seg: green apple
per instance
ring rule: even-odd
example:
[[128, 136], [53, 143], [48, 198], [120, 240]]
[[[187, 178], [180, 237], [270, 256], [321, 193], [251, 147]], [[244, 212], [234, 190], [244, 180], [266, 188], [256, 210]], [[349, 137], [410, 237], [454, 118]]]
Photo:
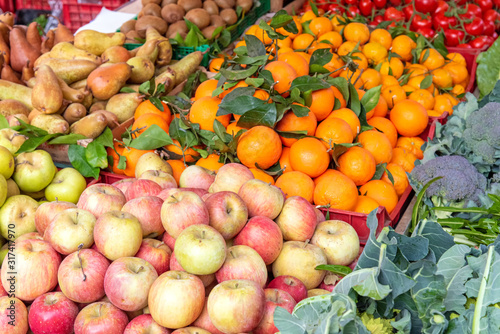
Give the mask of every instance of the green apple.
[[0, 146], [0, 174], [4, 176], [6, 180], [7, 179], [11, 177], [14, 171], [15, 167], [15, 163], [14, 158], [11, 152], [6, 148], [2, 146]]
[[15, 159], [16, 163], [16, 167], [13, 178], [22, 192], [34, 193], [40, 191], [49, 185], [53, 179], [57, 171], [57, 169], [49, 153], [42, 150], [36, 150], [32, 152], [25, 152], [18, 155]]
[[6, 180], [7, 184], [7, 198], [10, 197], [21, 194], [20, 193], [20, 189], [19, 188], [13, 179], [10, 178]]
[[11, 154], [15, 155], [15, 154], [24, 142], [26, 139], [26, 137], [16, 131], [9, 128], [5, 128], [0, 130], [0, 146], [2, 146], [9, 150]]
[[30, 197], [25, 195], [16, 195], [18, 196], [13, 196], [7, 199], [4, 204], [0, 209], [0, 232], [3, 237], [9, 240], [13, 240], [27, 233], [36, 231], [35, 220], [35, 213], [39, 205], [37, 201]]
[[0, 176], [0, 207], [3, 205], [7, 198], [7, 182], [5, 178], [1, 173]]
[[81, 194], [85, 189], [87, 185], [85, 178], [74, 168], [64, 168], [56, 173], [52, 181], [45, 190], [45, 196], [48, 201], [56, 201], [54, 200], [70, 202], [76, 204]]
[[0, 266], [2, 265], [3, 261], [7, 254], [9, 249], [8, 248], [8, 243], [4, 244], [0, 249]]

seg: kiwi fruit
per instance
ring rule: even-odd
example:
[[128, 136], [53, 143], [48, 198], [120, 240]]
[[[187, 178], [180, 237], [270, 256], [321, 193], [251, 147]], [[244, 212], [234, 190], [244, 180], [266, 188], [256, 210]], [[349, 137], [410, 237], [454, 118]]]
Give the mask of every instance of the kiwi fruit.
[[171, 24], [183, 19], [185, 12], [184, 8], [179, 5], [175, 4], [168, 4], [162, 8], [161, 13], [161, 17], [167, 22]]
[[222, 18], [221, 16], [217, 15], [211, 15], [210, 18], [210, 25], [218, 27], [219, 26], [225, 26], [226, 24], [226, 23]]
[[139, 12], [138, 17], [139, 18], [146, 15], [152, 15], [157, 17], [161, 17], [161, 9], [162, 9], [158, 4], [154, 3], [150, 3], [148, 4], [142, 8], [143, 9]]
[[175, 38], [177, 34], [178, 32], [182, 38], [185, 38], [188, 32], [188, 28], [186, 22], [183, 20], [174, 23], [169, 26], [166, 35], [166, 37], [171, 38]]
[[136, 30], [135, 29], [136, 20], [134, 18], [123, 23], [120, 28], [120, 32], [126, 34], [130, 31]]
[[173, 4], [177, 4], [177, 0], [162, 0], [161, 5], [162, 8], [167, 5], [173, 3]]
[[185, 18], [197, 26], [200, 30], [205, 28], [205, 27], [209, 26], [210, 22], [210, 16], [206, 10], [202, 8], [196, 8], [191, 10], [186, 13]]
[[150, 15], [146, 15], [137, 19], [136, 25], [135, 27], [137, 32], [141, 38], [145, 38], [147, 28], [152, 27], [156, 29], [159, 33], [159, 34], [163, 35], [166, 33], [168, 26], [167, 22], [166, 22], [160, 17], [158, 17]]
[[227, 25], [232, 25], [236, 23], [237, 21], [237, 15], [234, 9], [228, 8], [229, 9], [225, 9], [220, 12], [220, 17], [224, 20]]
[[[219, 27], [211, 25], [203, 29], [202, 32], [205, 38], [207, 39], [211, 39], [214, 31]], [[216, 38], [220, 35], [220, 34], [220, 33], [213, 37]]]
[[140, 43], [137, 40], [137, 38], [141, 38], [141, 37], [136, 30], [132, 30], [126, 33], [126, 41], [129, 41], [129, 43]]
[[219, 8], [215, 2], [216, 1], [210, 0], [208, 0], [203, 3], [203, 8], [211, 15], [218, 15], [219, 13]]
[[252, 8], [253, 4], [253, 0], [236, 0], [236, 6], [238, 6], [242, 7], [244, 13], [247, 13]]
[[235, 0], [215, 0], [216, 3], [220, 8], [225, 9], [234, 8], [235, 6]]
[[178, 0], [177, 4], [183, 7], [186, 12], [187, 12], [195, 8], [201, 8], [203, 7], [202, 2], [201, 0]]
[[143, 7], [150, 3], [153, 3], [159, 5], [161, 4], [161, 0], [141, 0], [141, 2]]

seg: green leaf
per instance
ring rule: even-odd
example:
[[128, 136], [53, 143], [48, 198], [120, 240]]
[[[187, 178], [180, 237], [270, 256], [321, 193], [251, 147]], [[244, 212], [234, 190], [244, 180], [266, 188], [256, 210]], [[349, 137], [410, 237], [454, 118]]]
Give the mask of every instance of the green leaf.
[[301, 93], [299, 89], [297, 88], [295, 88], [291, 90], [290, 97], [293, 102], [296, 102], [302, 105], [306, 104], [305, 103], [304, 99], [301, 97]]
[[103, 146], [112, 148], [114, 147], [114, 143], [112, 131], [108, 127], [103, 131], [104, 132], [92, 141], [102, 144]]
[[4, 116], [0, 114], [0, 129], [8, 128], [9, 126], [9, 124], [5, 117], [6, 116]]
[[480, 99], [491, 92], [495, 86], [500, 77], [500, 62], [498, 56], [500, 53], [500, 41], [498, 38], [493, 44], [487, 51], [483, 52], [478, 56], [477, 61], [478, 64], [476, 73], [476, 77], [477, 83], [480, 93]]
[[285, 138], [300, 139], [305, 138], [307, 135], [307, 131], [303, 130], [304, 131], [282, 131], [276, 130], [276, 131], [280, 136]]
[[348, 101], [350, 96], [349, 91], [349, 84], [347, 80], [344, 78], [338, 77], [336, 78], [328, 78], [327, 81], [329, 83], [340, 91], [346, 102], [347, 101]]
[[243, 115], [248, 111], [260, 108], [268, 103], [264, 101], [252, 96], [244, 95], [238, 96], [232, 99], [226, 99], [232, 92], [223, 99], [219, 105], [219, 108], [216, 115], [219, 116], [223, 115], [232, 114]]
[[221, 68], [219, 72], [227, 79], [230, 80], [243, 80], [253, 75], [259, 68], [259, 66], [257, 66], [253, 65], [244, 70], [238, 71]]
[[121, 155], [120, 154], [119, 162], [117, 166], [118, 169], [125, 170], [126, 168], [126, 157]]
[[19, 154], [25, 152], [30, 152], [34, 151], [37, 147], [50, 140], [58, 136], [58, 134], [50, 134], [40, 137], [33, 137], [29, 138], [25, 141], [23, 143], [16, 153], [17, 154]]
[[311, 56], [310, 63], [310, 72], [313, 73], [329, 73], [329, 70], [328, 70], [323, 66], [327, 64], [332, 60], [333, 56], [329, 49], [317, 49], [319, 50], [315, 50]]
[[183, 129], [183, 121], [177, 118], [174, 118], [170, 125], [169, 129], [169, 133], [171, 138], [179, 141], [180, 145], [183, 147], [191, 147], [197, 144], [197, 139], [193, 132], [189, 130]]
[[420, 85], [420, 89], [425, 89], [429, 88], [432, 84], [432, 80], [433, 76], [432, 75], [428, 75], [421, 81]]
[[445, 45], [445, 40], [443, 31], [440, 31], [434, 39], [433, 44], [436, 50], [444, 57], [446, 57], [448, 54], [449, 53]]
[[78, 134], [67, 134], [69, 135], [65, 135], [57, 137], [49, 141], [48, 144], [53, 145], [64, 145], [77, 144], [78, 139], [79, 140], [86, 139], [86, 137], [82, 135]]
[[264, 56], [266, 55], [266, 49], [264, 44], [256, 36], [250, 35], [245, 35], [244, 38], [246, 44], [248, 55], [249, 56], [251, 57]]
[[123, 87], [120, 89], [120, 93], [136, 93], [136, 91], [130, 87]]
[[85, 150], [85, 158], [89, 165], [93, 167], [97, 167], [103, 169], [108, 167], [107, 152], [105, 148], [102, 144], [95, 141], [91, 141], [88, 145]]
[[[149, 95], [149, 93], [151, 86], [151, 81], [153, 80], [150, 80], [143, 83], [139, 86], [139, 93], [140, 93], [144, 95]], [[153, 84], [154, 86], [154, 83]]]
[[190, 29], [188, 33], [185, 38], [184, 43], [186, 47], [193, 47], [195, 48], [199, 46], [199, 43], [198, 36], [194, 29]]
[[329, 84], [325, 81], [321, 79], [316, 77], [306, 76], [302, 76], [297, 78], [292, 81], [290, 89], [292, 90], [296, 88], [303, 92], [311, 90], [313, 91], [323, 89], [330, 87], [330, 84]]
[[382, 176], [386, 169], [387, 163], [381, 163], [376, 166], [376, 170], [374, 175], [371, 180], [380, 180]]
[[84, 177], [93, 177], [94, 179], [98, 179], [100, 170], [98, 167], [93, 167], [87, 162], [86, 157], [85, 148], [79, 145], [70, 145], [68, 149], [68, 157], [70, 161], [74, 168], [78, 170]]
[[316, 16], [319, 16], [319, 13], [318, 8], [315, 2], [313, 1], [309, 1], [309, 3], [313, 12]]
[[[133, 139], [129, 146], [141, 150], [147, 150], [156, 149], [168, 145], [173, 144], [171, 137], [161, 128], [157, 124], [153, 124], [148, 128], [135, 139]], [[177, 118], [174, 120], [178, 120]]]
[[[293, 22], [293, 17], [289, 15], [284, 9], [280, 10], [272, 17], [270, 25], [272, 28], [276, 29], [287, 26], [289, 23]], [[294, 32], [297, 33], [298, 31]]]
[[292, 104], [291, 107], [292, 110], [296, 117], [304, 117], [309, 115], [309, 108], [300, 105], [294, 104]]
[[361, 99], [361, 103], [365, 108], [367, 112], [369, 112], [375, 108], [379, 101], [381, 90], [382, 85], [379, 85], [368, 90]]
[[245, 78], [245, 83], [249, 85], [250, 86], [258, 88], [259, 87], [263, 85], [264, 81], [264, 79], [262, 78], [247, 78], [246, 80]]
[[352, 270], [351, 268], [347, 266], [337, 265], [320, 265], [315, 268], [317, 270], [325, 270], [341, 276], [346, 276], [352, 272]]
[[[232, 138], [231, 137], [226, 131], [226, 129], [219, 120], [215, 119], [213, 125], [214, 131], [217, 136], [225, 143], [229, 142]], [[230, 136], [229, 137], [229, 138], [226, 137]]]
[[262, 125], [270, 127], [274, 127], [277, 117], [276, 103], [265, 103], [260, 106], [252, 109], [244, 113], [238, 121], [237, 125], [241, 127], [248, 128], [259, 125]]
[[357, 116], [359, 116], [361, 111], [359, 96], [357, 91], [353, 84], [350, 84], [349, 82], [349, 93], [350, 97], [349, 104], [349, 108], [353, 111], [354, 111]]

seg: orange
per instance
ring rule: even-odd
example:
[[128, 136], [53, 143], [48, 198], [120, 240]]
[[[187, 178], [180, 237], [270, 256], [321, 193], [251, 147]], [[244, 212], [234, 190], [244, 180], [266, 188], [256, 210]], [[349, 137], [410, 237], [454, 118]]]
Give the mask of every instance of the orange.
[[340, 108], [345, 108], [347, 104], [345, 99], [343, 95], [338, 88], [337, 88], [333, 86], [331, 87], [332, 89], [336, 100], [339, 100], [340, 106]]
[[[246, 46], [246, 41], [244, 40], [242, 40], [237, 43], [236, 44], [234, 47], [234, 49], [236, 49], [241, 46]], [[250, 35], [252, 35], [248, 33], [248, 32], [245, 34]]]
[[392, 147], [396, 147], [398, 137], [398, 133], [395, 127], [392, 122], [388, 119], [384, 117], [380, 117], [376, 116], [377, 117], [373, 117], [367, 121], [369, 125], [373, 126], [376, 130], [380, 131], [386, 135], [390, 142]]
[[287, 173], [293, 171], [290, 161], [290, 148], [288, 147], [283, 147], [282, 149], [282, 153], [279, 159], [280, 168], [283, 170], [283, 173]]
[[333, 117], [332, 118], [328, 118], [318, 124], [315, 134], [316, 137], [320, 138], [327, 149], [333, 148], [334, 144], [352, 143], [354, 137], [350, 125], [342, 119]]
[[309, 108], [311, 112], [315, 114], [317, 121], [321, 121], [325, 119], [329, 115], [333, 109], [335, 101], [336, 96], [334, 87], [330, 87], [324, 89], [313, 91], [311, 95], [312, 97], [312, 102]]
[[439, 111], [433, 110], [428, 110], [428, 116], [431, 117], [439, 117], [444, 113]]
[[352, 180], [353, 180], [356, 186], [360, 186], [371, 180], [375, 173], [376, 169], [376, 164], [375, 159], [369, 151], [361, 147], [354, 146], [350, 148], [338, 158], [338, 165], [337, 169]]
[[437, 50], [432, 48], [428, 48], [423, 50], [420, 56], [419, 62], [423, 65], [429, 70], [433, 70], [439, 68], [445, 64], [445, 59]]
[[361, 133], [358, 137], [358, 142], [373, 155], [377, 164], [390, 162], [392, 157], [392, 153], [393, 149], [390, 141], [385, 134], [376, 130], [369, 130]]
[[[173, 139], [173, 144], [165, 146], [166, 150], [174, 153], [182, 157], [183, 153], [182, 147], [180, 144], [178, 140]], [[196, 157], [198, 157], [200, 154], [192, 148], [191, 147], [187, 147], [184, 152], [184, 156], [186, 162], [194, 162]], [[178, 159], [181, 160], [183, 159]]]
[[221, 67], [224, 62], [224, 59], [222, 58], [215, 58], [211, 60], [209, 64], [209, 71], [214, 73], [218, 73]]
[[363, 81], [361, 77], [361, 72], [358, 68], [357, 70], [356, 68], [355, 73], [348, 69], [343, 69], [345, 70], [342, 70], [339, 76], [344, 78], [355, 86], [355, 88], [360, 89], [363, 85]]
[[134, 112], [134, 118], [137, 119], [141, 116], [145, 114], [149, 114], [151, 113], [160, 115], [163, 118], [169, 123], [171, 122], [172, 116], [171, 112], [168, 106], [165, 102], [162, 102], [162, 103], [164, 110], [162, 111], [157, 108], [152, 104], [150, 100], [146, 100], [142, 102], [141, 102]]
[[331, 47], [335, 50], [339, 48], [342, 43], [342, 37], [338, 32], [334, 31], [330, 31], [319, 36], [317, 39], [319, 42], [326, 41], [330, 43]]
[[385, 99], [381, 94], [379, 97], [379, 100], [376, 106], [373, 110], [373, 116], [371, 117], [384, 117], [387, 115], [388, 111], [388, 107], [387, 103]]
[[212, 79], [203, 82], [198, 86], [195, 92], [194, 100], [200, 99], [202, 97], [212, 97], [213, 92], [217, 87], [218, 80]]
[[289, 90], [292, 82], [298, 76], [297, 73], [293, 67], [287, 63], [283, 61], [272, 61], [263, 68], [270, 71], [276, 83], [273, 88], [279, 93], [282, 94]]
[[220, 156], [214, 153], [211, 154], [210, 154], [205, 158], [200, 158], [196, 163], [196, 165], [206, 168], [215, 172], [216, 172], [220, 169], [219, 168], [223, 166], [223, 163], [220, 163], [219, 160]]
[[412, 49], [416, 48], [416, 43], [409, 37], [405, 35], [400, 35], [393, 39], [392, 44], [391, 52], [398, 54], [401, 58], [401, 60], [405, 61], [409, 61], [413, 58], [411, 53]]
[[458, 99], [453, 96], [452, 95], [448, 93], [445, 93], [442, 95], [449, 99], [452, 105], [453, 106], [457, 105], [459, 103]]
[[326, 178], [331, 175], [332, 175], [338, 172], [337, 170], [328, 168], [324, 173], [323, 173], [319, 176], [313, 179], [314, 184], [316, 185], [322, 180]]
[[408, 187], [409, 183], [408, 178], [404, 169], [399, 165], [394, 163], [390, 163], [385, 167], [391, 174], [394, 182], [391, 181], [386, 171], [382, 176], [381, 180], [385, 181], [393, 185], [399, 198], [403, 194]]
[[390, 119], [395, 126], [399, 134], [403, 136], [412, 137], [419, 135], [424, 131], [428, 124], [428, 117], [427, 110], [418, 102], [411, 100], [405, 100], [396, 104], [390, 113]]
[[150, 152], [154, 152], [154, 150], [140, 150], [130, 147], [125, 147], [123, 150], [121, 155], [125, 157], [126, 159], [126, 168], [123, 172], [126, 176], [133, 177], [135, 177], [135, 170], [138, 159], [144, 154]]
[[365, 55], [368, 60], [370, 64], [374, 64], [374, 65], [378, 64], [384, 60], [387, 56], [387, 49], [381, 44], [377, 42], [370, 42], [365, 45], [364, 45], [362, 53]]
[[396, 57], [391, 57], [391, 59], [382, 61], [379, 70], [382, 75], [390, 75], [397, 79], [399, 79], [403, 73], [404, 71], [404, 66], [400, 59]]
[[412, 78], [416, 76], [427, 75], [428, 73], [428, 71], [426, 67], [422, 65], [418, 64], [411, 64], [413, 65], [409, 66], [407, 70], [408, 74], [410, 74], [410, 78]]
[[310, 62], [311, 56], [311, 55], [306, 52], [298, 51], [293, 51], [303, 57], [306, 61], [308, 63]]
[[381, 74], [381, 79], [382, 89], [383, 89], [389, 86], [393, 86], [394, 85], [399, 86], [399, 82], [394, 76], [386, 74]]
[[433, 109], [434, 107], [435, 100], [433, 95], [427, 90], [421, 89], [417, 89], [408, 96], [408, 99], [411, 100], [418, 102], [423, 105], [425, 109]]
[[303, 33], [296, 36], [292, 43], [292, 48], [295, 50], [304, 50], [311, 46], [315, 39], [313, 35]]
[[[290, 37], [286, 37], [286, 38], [282, 40], [278, 39], [277, 42], [278, 51], [284, 48], [289, 49], [291, 49], [292, 45], [292, 40]], [[267, 47], [266, 49], [269, 54], [275, 54], [276, 52], [276, 45], [274, 42], [273, 44]]]
[[221, 100], [215, 97], [202, 97], [194, 102], [192, 106], [189, 114], [189, 118], [190, 122], [199, 124], [202, 130], [214, 131], [213, 126], [215, 119], [222, 123], [224, 127], [228, 126], [231, 119], [231, 115], [229, 113], [228, 115], [216, 116]]
[[263, 169], [267, 169], [275, 164], [280, 158], [282, 151], [282, 146], [280, 138], [274, 130], [265, 126], [255, 126], [243, 134], [239, 139], [237, 147], [237, 154], [238, 158], [242, 164], [248, 167], [258, 167]]
[[418, 137], [405, 137], [403, 136], [397, 139], [396, 147], [400, 147], [403, 148], [412, 153], [418, 158], [416, 159], [423, 159], [423, 152], [421, 148], [422, 146], [425, 142], [422, 138]]
[[320, 140], [308, 137], [300, 139], [290, 147], [290, 160], [291, 166], [294, 171], [300, 171], [308, 175], [313, 178], [322, 174], [328, 167], [330, 161], [330, 157], [325, 146]]
[[317, 36], [321, 35], [325, 33], [330, 32], [333, 30], [333, 26], [329, 19], [326, 17], [319, 17], [312, 19], [310, 23], [309, 24], [309, 28], [314, 35]]
[[124, 170], [120, 169], [118, 169], [119, 159], [120, 159], [120, 155], [122, 155], [124, 147], [119, 142], [115, 141], [114, 144], [114, 149], [113, 149], [109, 147], [106, 148], [107, 152], [107, 155], [112, 157], [113, 159], [113, 163], [111, 167], [108, 166], [108, 168], [111, 168], [112, 172], [116, 174], [124, 175]]
[[387, 50], [391, 49], [392, 41], [392, 37], [390, 33], [387, 30], [383, 29], [374, 29], [371, 34], [369, 41], [372, 42], [376, 42], [381, 44]]
[[345, 56], [349, 54], [351, 52], [357, 47], [358, 47], [359, 50], [359, 47], [356, 42], [351, 41], [347, 41], [343, 43], [338, 47], [337, 54], [340, 56]]
[[410, 173], [414, 167], [415, 162], [417, 158], [414, 154], [401, 147], [397, 147], [393, 149], [393, 156], [390, 162], [393, 163], [400, 165], [406, 172]]
[[329, 49], [331, 52], [332, 47], [331, 44], [327, 43], [317, 43], [315, 41], [307, 51], [311, 56], [314, 52], [315, 51], [319, 49]]
[[407, 85], [403, 85], [402, 87], [407, 94], [407, 95], [412, 93], [413, 92], [417, 90], [418, 89], [412, 86]]
[[180, 177], [182, 173], [186, 168], [187, 167], [182, 160], [168, 160], [167, 162], [169, 163], [172, 168], [173, 174], [174, 179], [176, 180], [177, 184], [179, 184]]
[[465, 87], [459, 84], [456, 84], [451, 91], [452, 94], [456, 96], [460, 95], [465, 93]]
[[255, 30], [255, 34], [253, 35], [259, 39], [259, 40], [265, 44], [270, 44], [272, 41], [267, 32], [258, 26], [257, 27]]
[[335, 15], [331, 18], [331, 22], [334, 30], [335, 31], [340, 33], [345, 26], [342, 22], [344, 20], [341, 15]]
[[446, 57], [446, 59], [451, 61], [452, 62], [460, 65], [467, 66], [466, 60], [465, 60], [464, 56], [459, 53], [448, 53]]
[[[418, 76], [412, 77], [408, 80], [407, 84], [416, 88], [420, 90], [421, 86], [422, 81], [428, 77], [427, 75], [420, 75]], [[425, 89], [432, 93], [434, 90], [434, 86], [431, 82], [431, 85]]]
[[435, 96], [435, 103], [434, 108], [433, 110], [440, 115], [444, 112], [448, 112], [450, 116], [453, 112], [453, 107], [452, 103], [446, 96], [442, 95], [439, 95]]
[[381, 84], [382, 77], [380, 73], [374, 69], [370, 68], [368, 69], [367, 69], [362, 73], [361, 78], [363, 81], [364, 85], [364, 89], [368, 90], [377, 86]]
[[356, 186], [352, 180], [342, 173], [338, 171], [333, 170], [330, 174], [325, 176], [322, 180], [317, 183], [314, 192], [314, 203], [317, 205], [330, 205], [330, 208], [351, 211], [356, 205], [358, 198], [358, 191]]
[[359, 52], [355, 52], [352, 54], [353, 60], [353, 62], [357, 64], [358, 66], [358, 70], [364, 70], [368, 68], [368, 60], [366, 56], [363, 53]]
[[343, 31], [344, 38], [348, 41], [352, 41], [353, 42], [358, 43], [361, 45], [365, 44], [369, 39], [370, 37], [370, 33], [368, 27], [364, 24], [356, 22], [353, 22], [346, 25]]
[[453, 82], [451, 74], [446, 70], [442, 68], [438, 68], [440, 69], [435, 69], [432, 73], [433, 79], [433, 83], [439, 88], [448, 88], [452, 86]]
[[239, 81], [236, 85], [232, 86], [231, 88], [225, 89], [224, 84], [222, 87], [224, 90], [220, 95], [221, 100], [223, 98], [235, 89], [237, 88], [248, 87], [248, 84], [243, 81]]
[[289, 37], [293, 39], [298, 35], [302, 33], [303, 29], [302, 24], [301, 26], [300, 18], [299, 18], [296, 16], [294, 16], [293, 19], [296, 25], [298, 31], [299, 32], [295, 34], [287, 31], [287, 30], [282, 27], [277, 29], [277, 32], [281, 34]]
[[[255, 97], [262, 100], [268, 100], [270, 96], [268, 92], [262, 89], [256, 89], [255, 93], [252, 95]], [[238, 116], [240, 116], [239, 114]]]
[[[317, 122], [315, 114], [311, 112], [305, 117], [297, 117], [292, 111], [288, 111], [283, 117], [276, 125], [275, 129], [279, 131], [307, 131], [307, 135], [312, 136], [314, 135], [317, 126]], [[280, 136], [281, 141], [283, 145], [289, 147], [298, 140], [297, 139], [291, 138], [287, 138]]]
[[327, 119], [332, 118], [338, 118], [343, 120], [348, 123], [351, 128], [352, 134], [353, 134], [353, 138], [359, 133], [360, 129], [360, 122], [358, 117], [351, 109], [347, 108], [340, 108], [342, 109], [334, 110], [327, 118]]
[[332, 73], [328, 74], [332, 77], [337, 77], [339, 76], [341, 71], [339, 69], [343, 67], [345, 65], [344, 61], [340, 58], [340, 56], [334, 53], [333, 52], [331, 60], [326, 64], [323, 67], [330, 72]]
[[228, 133], [233, 136], [235, 136], [240, 130], [244, 130], [244, 128], [242, 128], [237, 125], [237, 121], [234, 121], [227, 126], [226, 131]]
[[353, 209], [352, 211], [364, 214], [368, 214], [379, 207], [379, 203], [372, 198], [366, 196], [360, 195], [359, 197], [358, 195], [358, 200], [356, 205]]
[[317, 17], [312, 10], [309, 10], [304, 13], [300, 19], [301, 24], [302, 23], [312, 20]]
[[297, 76], [301, 76], [308, 75], [309, 73], [309, 65], [307, 61], [302, 56], [297, 53], [293, 52], [286, 52], [288, 53], [279, 54], [278, 57], [278, 61], [283, 61], [293, 67], [297, 74]]
[[406, 100], [406, 93], [402, 87], [398, 85], [392, 85], [382, 89], [381, 94], [387, 103], [388, 108], [391, 109], [395, 106], [394, 105], [402, 101]]
[[168, 134], [169, 128], [169, 124], [167, 120], [163, 116], [156, 113], [148, 113], [143, 115], [136, 119], [132, 125], [132, 130], [136, 136], [141, 134], [152, 125], [154, 124], [158, 126]]
[[275, 185], [281, 189], [285, 194], [286, 197], [299, 196], [303, 197], [311, 203], [313, 202], [313, 197], [315, 185], [313, 181], [309, 176], [304, 173], [297, 171], [292, 171], [281, 175], [276, 181]]
[[265, 182], [269, 184], [274, 185], [275, 183], [273, 177], [262, 170], [254, 167], [248, 169], [252, 172], [252, 173], [254, 176], [254, 178]]
[[397, 204], [398, 200], [398, 196], [392, 184], [382, 180], [373, 180], [368, 182], [359, 189], [361, 195], [364, 195], [373, 199], [378, 202], [382, 207], [383, 205], [390, 214], [393, 211]]

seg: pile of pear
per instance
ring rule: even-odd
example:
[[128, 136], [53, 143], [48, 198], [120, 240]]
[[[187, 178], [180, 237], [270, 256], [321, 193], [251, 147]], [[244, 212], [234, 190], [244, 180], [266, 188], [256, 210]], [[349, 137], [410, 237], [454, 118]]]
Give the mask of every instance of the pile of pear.
[[[50, 134], [59, 133], [65, 134], [74, 133], [93, 139], [100, 135], [106, 127], [113, 129], [132, 117], [138, 105], [144, 100], [145, 96], [138, 92], [139, 85], [154, 78], [156, 84], [165, 84], [165, 95], [196, 70], [204, 57], [201, 52], [194, 52], [178, 62], [172, 62], [172, 49], [169, 40], [152, 27], [147, 29], [144, 44], [133, 50], [127, 50], [124, 45], [126, 39], [124, 34], [119, 32], [107, 34], [92, 30], [83, 30], [74, 35], [65, 34], [61, 37], [57, 37], [68, 29], [60, 23], [55, 31], [42, 38], [40, 52], [36, 58], [31, 57], [27, 63], [32, 64], [32, 71], [21, 77], [20, 82], [0, 78], [0, 113], [6, 117], [10, 126], [19, 125], [21, 120], [46, 131]], [[131, 87], [135, 93], [120, 93], [122, 87]], [[14, 53], [12, 48], [11, 59]]]

